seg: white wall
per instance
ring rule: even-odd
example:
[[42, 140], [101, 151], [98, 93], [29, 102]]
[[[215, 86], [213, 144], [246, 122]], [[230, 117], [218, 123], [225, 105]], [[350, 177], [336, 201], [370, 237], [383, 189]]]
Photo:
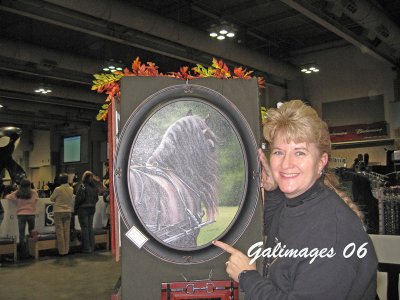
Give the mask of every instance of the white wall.
[[[295, 63], [299, 65], [302, 63], [312, 62], [319, 66], [320, 72], [308, 75], [304, 74], [304, 84], [305, 98], [321, 113], [322, 103], [347, 99], [380, 95], [384, 95], [385, 109], [385, 120], [391, 125], [395, 123], [393, 112], [394, 102], [394, 91], [393, 84], [396, 74], [391, 65], [385, 61], [381, 61], [367, 54], [362, 53], [359, 49], [353, 46], [346, 46], [297, 57]], [[393, 126], [389, 126], [391, 130], [391, 137], [394, 137], [393, 130]]]

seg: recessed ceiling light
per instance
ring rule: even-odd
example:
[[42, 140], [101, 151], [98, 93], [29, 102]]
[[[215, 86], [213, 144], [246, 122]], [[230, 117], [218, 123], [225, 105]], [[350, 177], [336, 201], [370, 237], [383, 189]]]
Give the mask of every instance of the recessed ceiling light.
[[227, 37], [234, 37], [235, 35], [236, 34], [232, 32], [228, 32], [230, 33], [227, 33]]
[[223, 35], [224, 35], [228, 33], [229, 32], [225, 29], [222, 29], [218, 32]]
[[226, 38], [224, 37], [226, 36], [220, 35], [216, 38], [219, 40], [223, 40]]
[[211, 32], [209, 35], [211, 36], [209, 37], [216, 37], [219, 35], [215, 32]]

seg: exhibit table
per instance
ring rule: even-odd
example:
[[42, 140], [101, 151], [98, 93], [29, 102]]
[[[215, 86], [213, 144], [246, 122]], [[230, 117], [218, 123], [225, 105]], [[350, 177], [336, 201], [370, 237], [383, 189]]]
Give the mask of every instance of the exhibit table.
[[[53, 205], [55, 204], [48, 198], [39, 198], [36, 207], [35, 229], [39, 234], [50, 233], [55, 233], [54, 218]], [[16, 206], [15, 202], [5, 199], [1, 199], [1, 203], [4, 209], [4, 218], [0, 226], [0, 237], [14, 238], [17, 242], [19, 241], [18, 226], [18, 222], [16, 212]], [[93, 226], [95, 228], [104, 228], [107, 224], [106, 204], [101, 195], [96, 205], [96, 209], [94, 217]], [[75, 216], [75, 229], [80, 230], [80, 224], [77, 216]], [[26, 227], [26, 232], [28, 235], [28, 230]]]

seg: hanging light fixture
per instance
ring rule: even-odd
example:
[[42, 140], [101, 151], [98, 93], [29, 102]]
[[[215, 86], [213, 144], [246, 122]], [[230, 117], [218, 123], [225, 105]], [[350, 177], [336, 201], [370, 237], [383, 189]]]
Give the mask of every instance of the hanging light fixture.
[[210, 37], [215, 38], [219, 40], [224, 40], [227, 36], [227, 38], [231, 38], [235, 37], [237, 30], [233, 24], [230, 24], [222, 20], [220, 24], [214, 24], [210, 27], [209, 32]]
[[300, 67], [301, 72], [302, 72], [306, 74], [316, 73], [320, 71], [320, 69], [314, 64], [307, 64]]
[[52, 89], [48, 86], [43, 84], [40, 84], [38, 88], [34, 89], [34, 92], [40, 94], [47, 94], [52, 93]]
[[123, 66], [121, 62], [122, 61], [116, 62], [112, 59], [109, 59], [111, 60], [105, 62], [103, 66], [102, 70], [108, 72], [122, 71], [123, 70]]

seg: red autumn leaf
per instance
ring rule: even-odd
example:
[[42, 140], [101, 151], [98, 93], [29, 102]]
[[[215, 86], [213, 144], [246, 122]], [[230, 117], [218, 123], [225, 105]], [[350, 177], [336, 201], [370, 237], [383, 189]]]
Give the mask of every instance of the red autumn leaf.
[[257, 77], [257, 80], [259, 88], [265, 88], [265, 81], [264, 77]]
[[235, 76], [232, 77], [234, 78], [251, 79], [250, 73], [251, 74], [253, 73], [253, 71], [247, 71], [247, 69], [243, 69], [242, 67], [238, 67], [234, 68], [234, 72]]

